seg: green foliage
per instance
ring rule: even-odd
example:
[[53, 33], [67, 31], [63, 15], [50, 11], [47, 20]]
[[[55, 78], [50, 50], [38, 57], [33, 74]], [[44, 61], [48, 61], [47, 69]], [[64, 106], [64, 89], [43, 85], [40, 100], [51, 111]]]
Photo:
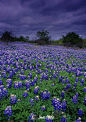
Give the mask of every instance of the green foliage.
[[11, 37], [12, 33], [10, 30], [10, 32], [6, 31], [2, 34], [1, 38], [4, 42], [5, 43], [9, 44], [7, 43], [12, 40], [12, 35]]
[[74, 32], [69, 32], [65, 37], [63, 34], [62, 38], [63, 37], [62, 39], [63, 43], [70, 43], [74, 45], [75, 44], [77, 44], [78, 47], [82, 47], [83, 46], [83, 42], [82, 38], [78, 37], [80, 36]]
[[50, 37], [48, 37], [49, 32], [45, 31], [44, 30], [43, 28], [41, 33], [39, 30], [36, 34], [36, 36], [38, 36], [40, 38], [37, 43], [40, 45], [49, 44], [50, 42], [49, 41]]

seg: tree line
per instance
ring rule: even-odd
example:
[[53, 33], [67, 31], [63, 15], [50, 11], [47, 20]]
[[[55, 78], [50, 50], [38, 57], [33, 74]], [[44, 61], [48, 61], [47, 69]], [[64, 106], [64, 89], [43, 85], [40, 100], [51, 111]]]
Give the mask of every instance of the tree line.
[[[52, 38], [48, 36], [49, 32], [44, 30], [43, 28], [41, 33], [41, 31], [38, 31], [36, 34], [36, 35], [38, 38], [38, 39], [33, 41], [29, 40], [29, 36], [24, 37], [22, 36], [18, 37], [14, 36], [16, 37], [13, 36], [11, 30], [10, 32], [6, 31], [1, 35], [1, 39], [5, 44], [9, 44], [7, 43], [11, 42], [19, 41], [24, 42], [29, 42], [33, 43], [31, 42], [36, 43], [39, 45], [46, 45], [47, 44], [48, 45], [52, 43], [51, 39]], [[79, 35], [74, 32], [69, 32], [69, 33], [65, 35], [67, 36], [62, 35], [61, 41], [62, 39], [62, 43], [65, 47], [65, 45], [71, 46], [75, 45], [81, 48], [83, 47], [83, 41], [82, 36], [80, 39]]]

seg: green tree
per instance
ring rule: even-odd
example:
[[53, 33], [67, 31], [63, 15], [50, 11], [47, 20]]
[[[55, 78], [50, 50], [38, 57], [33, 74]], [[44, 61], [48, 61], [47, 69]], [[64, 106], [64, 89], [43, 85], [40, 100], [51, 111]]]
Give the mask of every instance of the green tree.
[[[49, 39], [52, 37], [48, 37], [49, 32], [45, 31], [44, 30], [43, 28], [41, 33], [39, 30], [36, 34], [36, 35], [39, 39], [39, 41], [41, 40], [42, 41], [43, 40], [45, 44], [49, 44]], [[42, 42], [38, 42], [40, 43]]]
[[2, 34], [1, 39], [5, 42], [3, 43], [8, 44], [8, 41], [9, 43], [12, 39], [12, 32], [10, 31], [11, 32], [6, 31]]
[[29, 41], [29, 36], [26, 36], [26, 41]]
[[22, 36], [20, 36], [19, 41], [25, 41], [25, 38]]
[[69, 32], [65, 37], [63, 34], [62, 38], [63, 36], [62, 41], [65, 45], [65, 43], [69, 43], [73, 45], [78, 45], [76, 46], [82, 47], [83, 46], [83, 42], [82, 38], [78, 37], [80, 36], [74, 32]]

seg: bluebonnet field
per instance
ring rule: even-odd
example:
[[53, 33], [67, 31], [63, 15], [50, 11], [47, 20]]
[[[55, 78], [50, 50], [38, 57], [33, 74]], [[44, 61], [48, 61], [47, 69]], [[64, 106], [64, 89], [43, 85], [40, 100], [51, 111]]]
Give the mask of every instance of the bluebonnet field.
[[[33, 121], [40, 122], [86, 122], [86, 50], [81, 49], [83, 50], [66, 49], [65, 47], [61, 46], [51, 46], [53, 45], [45, 46], [36, 46], [33, 44], [17, 42], [12, 42], [12, 43], [8, 45], [8, 46], [3, 43], [0, 44], [0, 122], [35, 122]], [[43, 116], [45, 116], [45, 119], [42, 119]]]

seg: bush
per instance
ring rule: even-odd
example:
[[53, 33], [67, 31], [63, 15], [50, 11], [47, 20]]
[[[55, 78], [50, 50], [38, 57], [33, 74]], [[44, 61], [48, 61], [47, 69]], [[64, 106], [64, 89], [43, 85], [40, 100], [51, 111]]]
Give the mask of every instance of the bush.
[[62, 41], [63, 44], [66, 45], [68, 44], [69, 46], [72, 45], [70, 46], [74, 45], [77, 46], [81, 48], [83, 47], [83, 42], [82, 38], [79, 37], [79, 35], [73, 32], [70, 33], [70, 32], [65, 36], [63, 36]]

